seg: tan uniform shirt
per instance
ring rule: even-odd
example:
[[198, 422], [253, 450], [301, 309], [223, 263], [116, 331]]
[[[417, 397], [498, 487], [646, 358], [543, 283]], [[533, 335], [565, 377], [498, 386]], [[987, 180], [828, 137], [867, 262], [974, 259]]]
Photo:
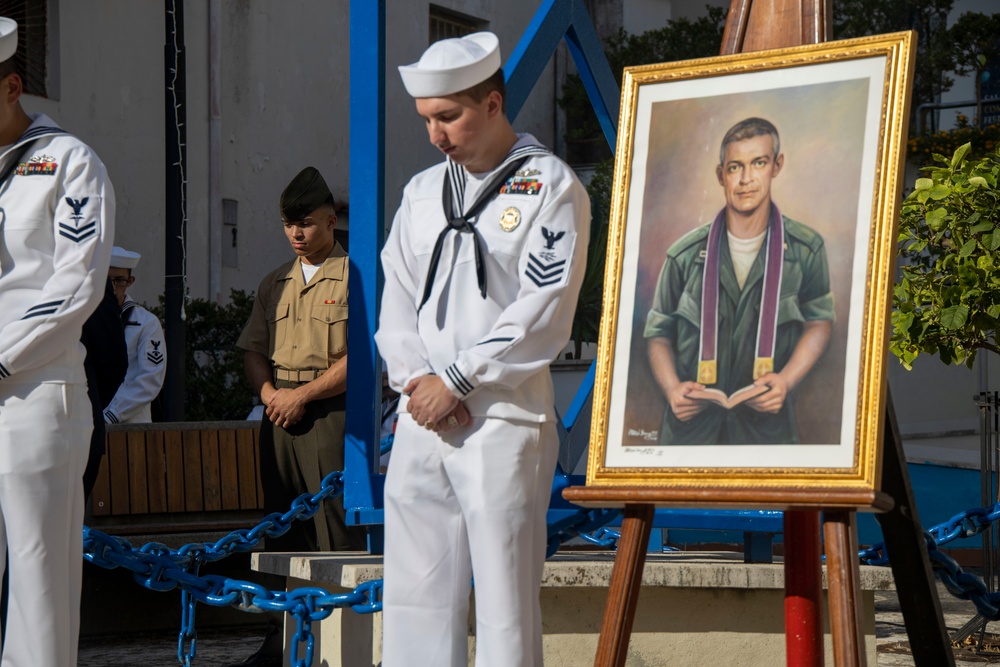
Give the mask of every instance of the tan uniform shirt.
[[291, 370], [325, 370], [347, 353], [348, 281], [348, 257], [339, 242], [308, 284], [304, 283], [300, 259], [284, 264], [266, 276], [261, 282], [250, 317], [237, 342], [237, 347], [262, 354], [269, 358], [275, 368]]

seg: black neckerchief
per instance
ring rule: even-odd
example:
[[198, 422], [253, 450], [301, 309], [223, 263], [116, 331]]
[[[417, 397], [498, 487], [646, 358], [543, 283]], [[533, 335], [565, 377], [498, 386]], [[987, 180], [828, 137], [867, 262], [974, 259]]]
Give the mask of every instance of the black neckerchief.
[[485, 300], [487, 292], [487, 282], [485, 266], [483, 259], [482, 239], [476, 227], [477, 218], [482, 209], [499, 194], [499, 189], [532, 155], [547, 154], [547, 150], [537, 145], [528, 145], [511, 151], [491, 178], [478, 191], [475, 201], [464, 215], [462, 215], [464, 194], [464, 179], [458, 178], [464, 168], [449, 160], [443, 180], [442, 197], [442, 204], [448, 224], [440, 233], [433, 249], [423, 294], [418, 310], [427, 302], [431, 294], [445, 238], [451, 230], [472, 234], [474, 242], [476, 273], [481, 295]]
[[12, 158], [5, 167], [0, 177], [0, 188], [1, 190], [13, 173], [19, 163], [21, 163], [25, 157], [30, 151], [34, 141], [28, 141], [19, 152], [12, 152]]
[[[9, 151], [11, 158], [6, 164], [0, 178], [0, 190], [4, 187], [16, 168], [30, 152], [36, 140], [46, 135], [66, 134], [66, 132], [58, 127], [41, 125], [37, 126], [31, 126], [22, 134]], [[15, 148], [19, 149], [16, 153]]]

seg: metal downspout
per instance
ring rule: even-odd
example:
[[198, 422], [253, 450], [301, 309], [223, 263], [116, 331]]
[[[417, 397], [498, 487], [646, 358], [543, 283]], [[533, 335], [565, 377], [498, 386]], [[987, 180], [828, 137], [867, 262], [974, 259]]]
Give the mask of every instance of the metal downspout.
[[208, 216], [209, 220], [208, 239], [209, 252], [208, 256], [209, 298], [221, 303], [222, 297], [222, 238], [223, 212], [221, 186], [222, 152], [221, 83], [222, 0], [209, 0], [208, 58], [209, 110], [208, 185]]

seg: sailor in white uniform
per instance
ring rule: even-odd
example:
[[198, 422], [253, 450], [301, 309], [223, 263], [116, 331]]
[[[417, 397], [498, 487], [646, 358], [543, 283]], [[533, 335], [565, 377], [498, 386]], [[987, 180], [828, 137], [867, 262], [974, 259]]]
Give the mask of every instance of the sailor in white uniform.
[[567, 343], [585, 267], [590, 221], [589, 197], [572, 170], [529, 135], [516, 135], [503, 112], [505, 90], [497, 36], [487, 32], [434, 43], [416, 64], [399, 68], [405, 85], [427, 127], [430, 140], [448, 159], [415, 176], [408, 184], [382, 254], [385, 282], [376, 341], [394, 389], [403, 393], [392, 456], [385, 485], [384, 667], [466, 665], [469, 586], [475, 574], [476, 666], [527, 667], [543, 663], [539, 591], [546, 544], [546, 515], [558, 448], [550, 364]]
[[84, 368], [85, 349], [80, 341], [82, 327], [103, 296], [114, 230], [114, 194], [103, 163], [88, 146], [64, 131], [45, 115], [25, 113], [20, 103], [23, 85], [14, 60], [17, 43], [17, 23], [0, 17], [0, 253], [0, 569], [5, 551], [9, 562], [9, 606], [1, 666], [74, 667], [77, 663], [82, 566], [83, 476], [93, 424]]
[[113, 398], [104, 411], [105, 423], [148, 423], [152, 421], [151, 404], [159, 394], [164, 383], [166, 368], [166, 351], [161, 324], [156, 316], [129, 297], [126, 290], [134, 283], [135, 277], [132, 272], [141, 258], [140, 254], [115, 246], [112, 253], [109, 275], [120, 306], [128, 353], [128, 369], [124, 380]]

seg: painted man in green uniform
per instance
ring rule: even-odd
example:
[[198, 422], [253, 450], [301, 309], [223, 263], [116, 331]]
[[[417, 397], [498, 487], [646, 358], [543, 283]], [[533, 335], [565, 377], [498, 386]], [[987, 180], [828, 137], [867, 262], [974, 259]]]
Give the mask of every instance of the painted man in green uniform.
[[[834, 311], [824, 240], [816, 231], [781, 214], [771, 197], [771, 181], [780, 174], [784, 161], [776, 128], [766, 119], [748, 118], [731, 127], [722, 141], [717, 177], [726, 195], [726, 205], [712, 223], [700, 227], [682, 237], [668, 250], [645, 327], [651, 370], [667, 401], [658, 442], [665, 445], [794, 443], [799, 441], [791, 393], [818, 361], [830, 340]], [[707, 396], [734, 397], [740, 389], [747, 400], [727, 408]]]
[[[345, 404], [347, 348], [348, 255], [334, 238], [335, 214], [333, 197], [319, 171], [308, 166], [291, 181], [280, 197], [283, 230], [297, 257], [268, 274], [261, 282], [250, 317], [236, 345], [245, 351], [244, 362], [248, 380], [266, 408], [260, 434], [260, 461], [265, 507], [269, 512], [285, 512], [300, 493], [317, 493], [325, 476], [344, 467]], [[342, 501], [326, 502], [310, 522], [294, 522], [291, 530], [276, 541], [281, 550], [362, 550], [364, 531], [346, 526]]]

